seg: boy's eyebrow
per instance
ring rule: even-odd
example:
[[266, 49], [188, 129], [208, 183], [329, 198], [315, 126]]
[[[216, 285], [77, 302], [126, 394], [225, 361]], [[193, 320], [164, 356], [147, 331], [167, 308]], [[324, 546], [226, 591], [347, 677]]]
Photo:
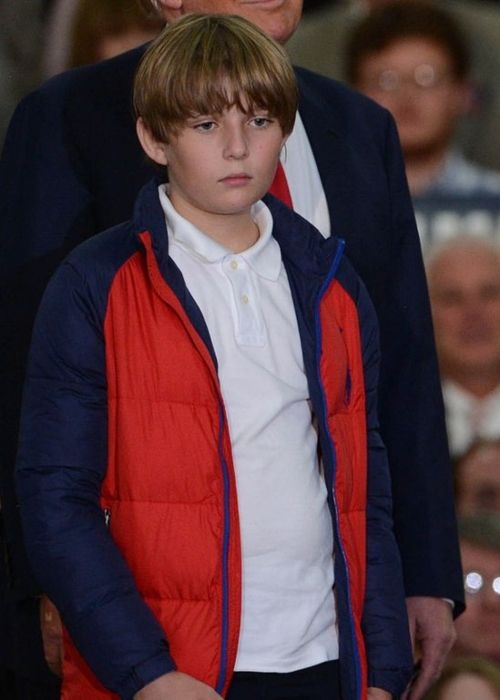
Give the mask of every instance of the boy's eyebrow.
[[[194, 113], [188, 114], [185, 118], [186, 122], [207, 118], [207, 119], [218, 118], [226, 111], [230, 110], [230, 105], [221, 111], [219, 110], [215, 110], [207, 112]], [[241, 110], [245, 115], [256, 114], [265, 114], [273, 118], [274, 114], [268, 106], [260, 106], [257, 104], [252, 104], [245, 110]]]
[[186, 119], [187, 122], [194, 121], [196, 121], [200, 119], [211, 119], [220, 115], [220, 113], [219, 113], [214, 112], [210, 113], [206, 112], [208, 113], [201, 113], [187, 116]]

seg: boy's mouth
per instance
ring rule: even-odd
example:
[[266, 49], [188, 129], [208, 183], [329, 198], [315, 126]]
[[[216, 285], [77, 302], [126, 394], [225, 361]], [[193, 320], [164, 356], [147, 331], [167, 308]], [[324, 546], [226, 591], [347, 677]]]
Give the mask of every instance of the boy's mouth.
[[248, 183], [252, 178], [248, 174], [244, 173], [235, 173], [227, 176], [219, 180], [225, 184], [234, 185], [243, 185]]

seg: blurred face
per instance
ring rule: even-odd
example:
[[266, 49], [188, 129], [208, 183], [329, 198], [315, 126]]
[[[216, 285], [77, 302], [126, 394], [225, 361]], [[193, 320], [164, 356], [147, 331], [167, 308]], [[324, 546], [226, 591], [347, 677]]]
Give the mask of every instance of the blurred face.
[[484, 656], [498, 662], [500, 661], [500, 552], [480, 548], [468, 543], [462, 542], [461, 549], [463, 569], [466, 580], [466, 598], [467, 610], [456, 620], [457, 638], [456, 651], [461, 654]]
[[464, 111], [466, 99], [466, 87], [453, 77], [450, 57], [436, 44], [421, 37], [400, 39], [383, 50], [365, 57], [360, 66], [357, 88], [386, 108], [393, 114], [397, 125], [403, 151], [406, 157], [432, 153], [443, 150], [450, 141], [458, 115]]
[[283, 44], [291, 37], [298, 25], [301, 17], [303, 0], [181, 0], [181, 7], [176, 10], [174, 6], [180, 4], [169, 0], [159, 0], [162, 7], [164, 16], [167, 21], [173, 21], [184, 14], [193, 13], [205, 13], [230, 14], [242, 16], [259, 27], [279, 43]]
[[473, 700], [498, 700], [498, 696], [489, 683], [479, 676], [469, 673], [462, 673], [451, 680], [444, 688], [440, 696], [440, 700]]
[[458, 475], [460, 487], [457, 502], [457, 511], [463, 515], [478, 512], [500, 512], [500, 445], [486, 445], [472, 452], [470, 456], [461, 462], [458, 469]]
[[500, 377], [500, 258], [496, 253], [478, 242], [445, 250], [431, 264], [428, 270], [428, 277], [438, 354], [444, 375], [458, 380], [472, 374], [491, 375], [498, 372]]

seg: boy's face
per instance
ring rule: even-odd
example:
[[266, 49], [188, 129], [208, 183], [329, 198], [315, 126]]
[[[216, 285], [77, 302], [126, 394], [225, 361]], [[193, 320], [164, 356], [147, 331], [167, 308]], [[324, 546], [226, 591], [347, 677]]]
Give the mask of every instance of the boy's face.
[[273, 180], [281, 149], [285, 141], [280, 124], [277, 120], [269, 117], [267, 111], [258, 109], [247, 114], [234, 105], [220, 115], [204, 115], [187, 120], [184, 126], [166, 143], [156, 142], [139, 119], [138, 134], [144, 149], [155, 162], [168, 167], [169, 179], [169, 196], [177, 211], [203, 231], [210, 232], [222, 217], [249, 215], [250, 207], [267, 192]]

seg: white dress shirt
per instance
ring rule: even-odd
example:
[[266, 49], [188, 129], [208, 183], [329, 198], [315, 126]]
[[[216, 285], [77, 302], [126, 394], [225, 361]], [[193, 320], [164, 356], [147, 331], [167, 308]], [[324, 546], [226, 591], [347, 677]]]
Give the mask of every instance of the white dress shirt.
[[293, 205], [294, 210], [311, 223], [327, 238], [331, 235], [331, 226], [326, 197], [321, 181], [315, 159], [302, 121], [299, 112], [297, 114], [293, 129], [282, 151], [280, 159], [284, 169]]

